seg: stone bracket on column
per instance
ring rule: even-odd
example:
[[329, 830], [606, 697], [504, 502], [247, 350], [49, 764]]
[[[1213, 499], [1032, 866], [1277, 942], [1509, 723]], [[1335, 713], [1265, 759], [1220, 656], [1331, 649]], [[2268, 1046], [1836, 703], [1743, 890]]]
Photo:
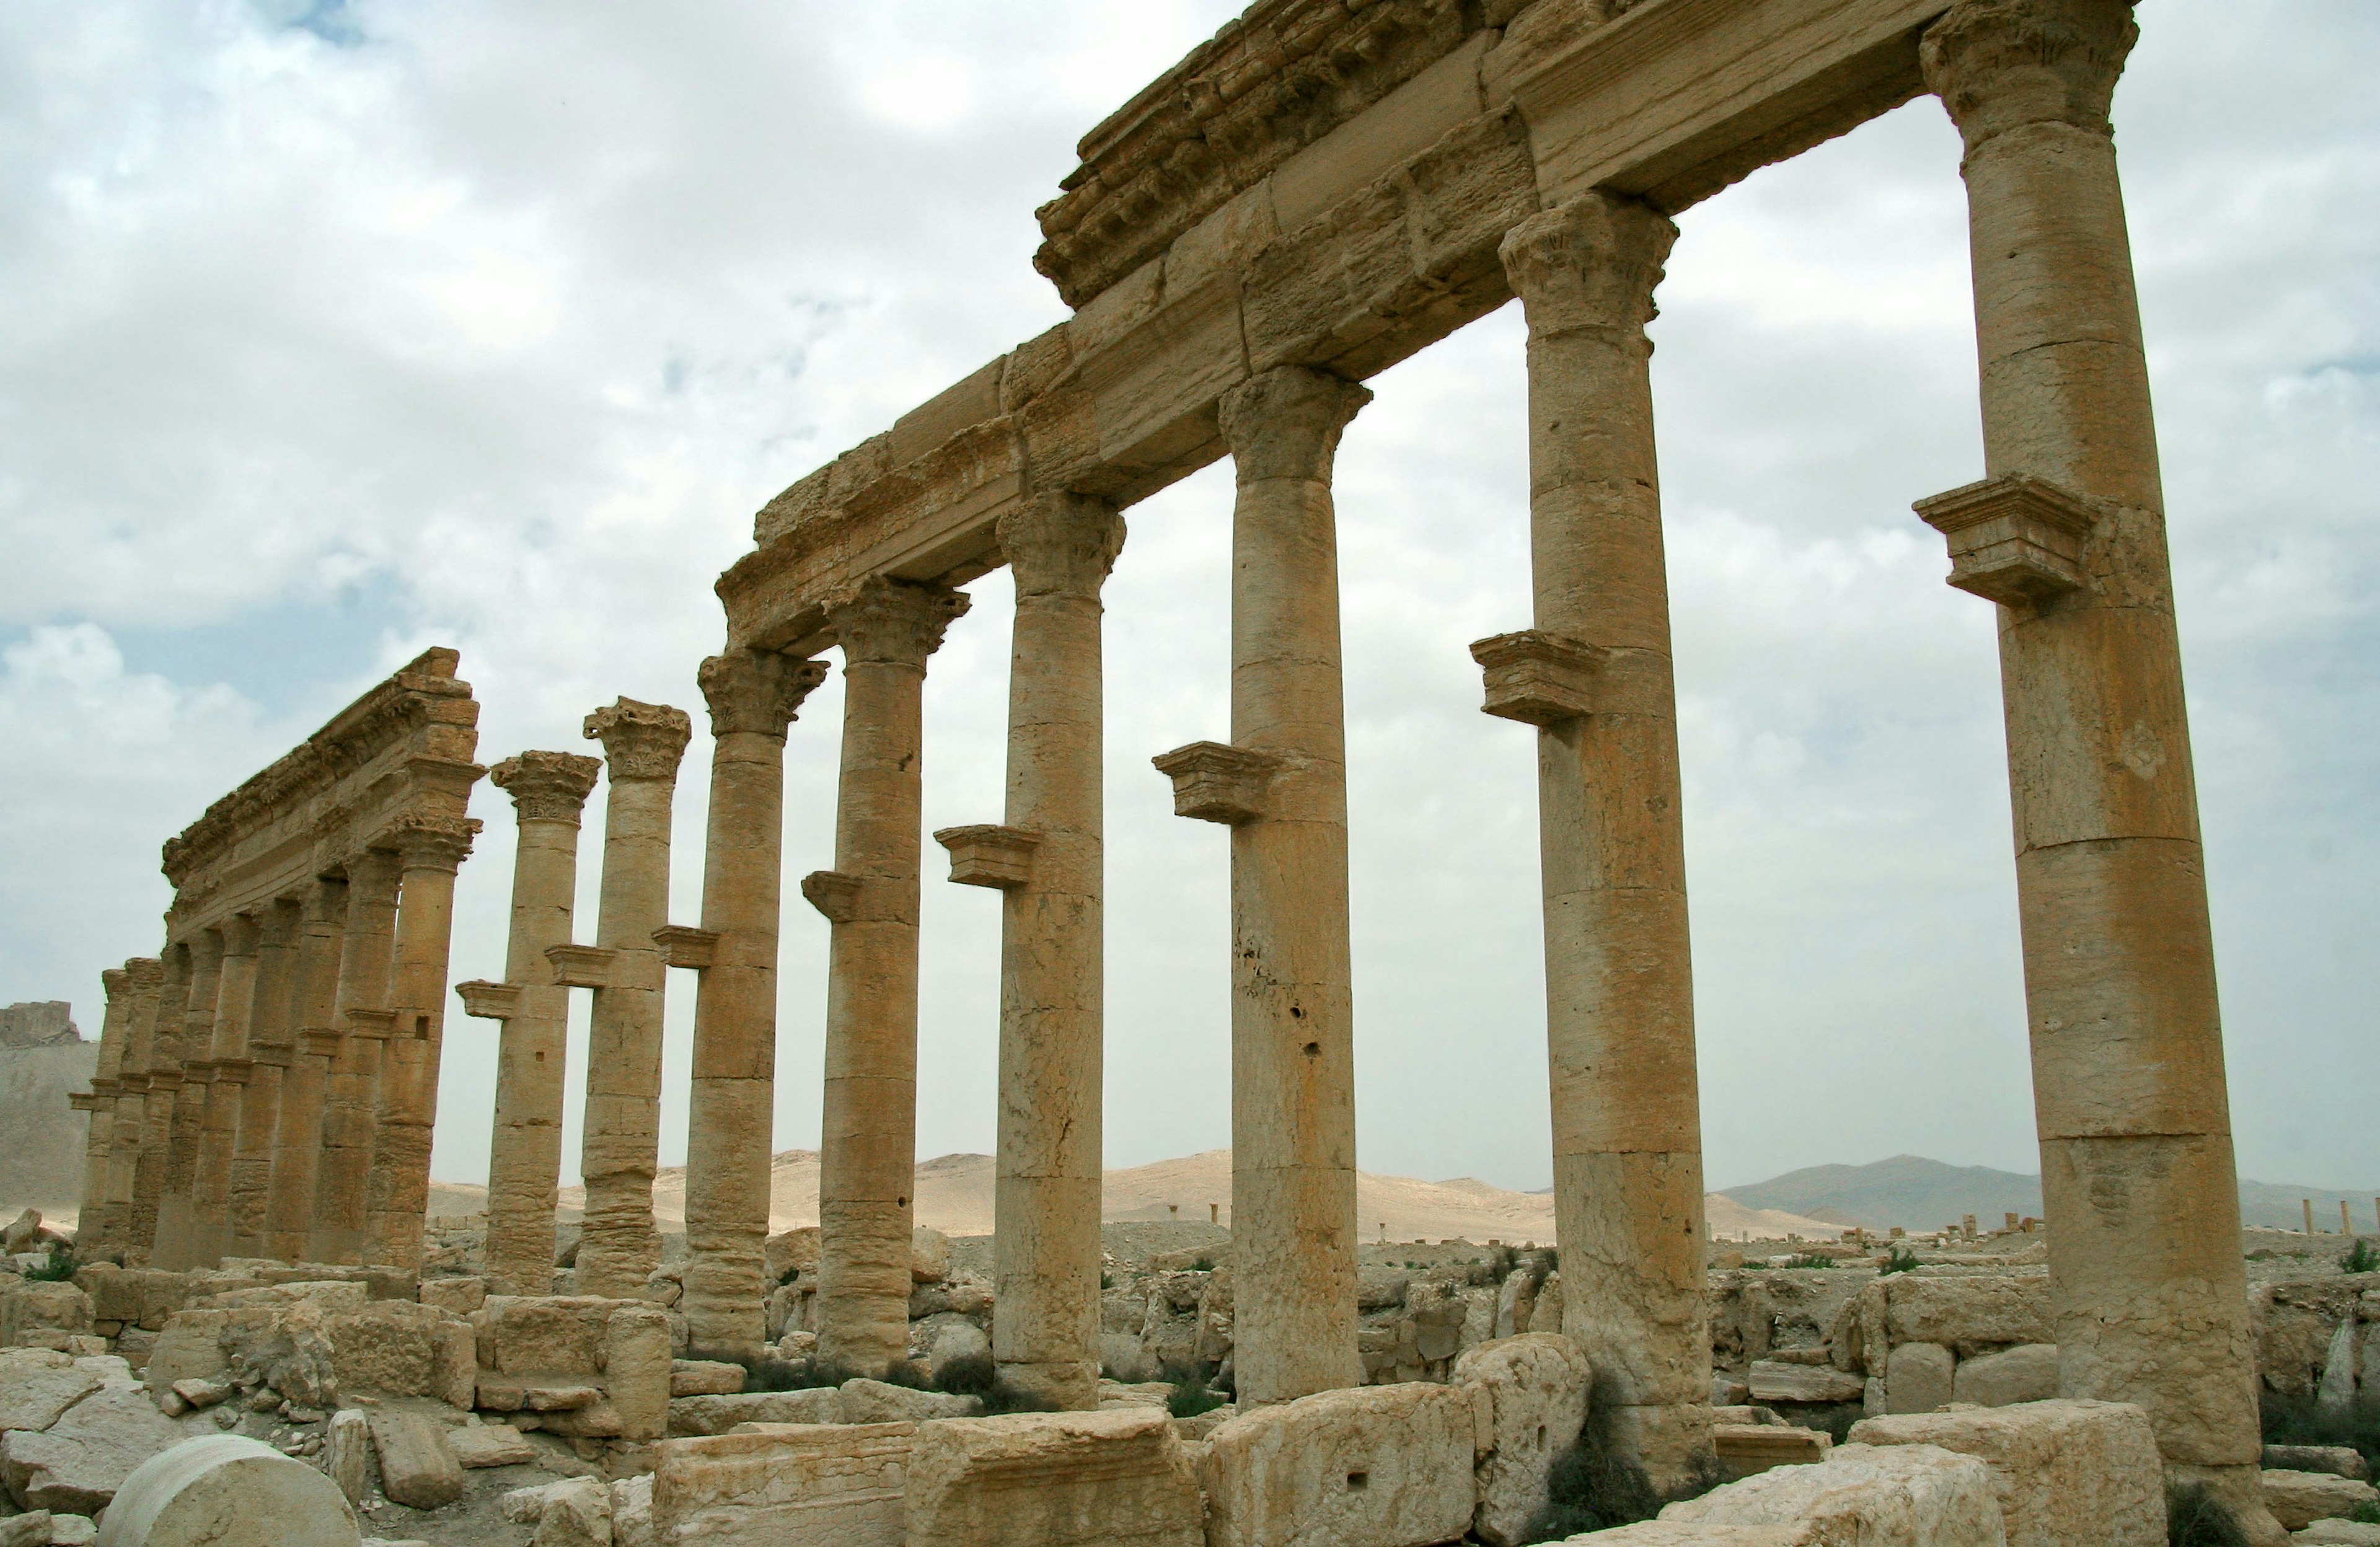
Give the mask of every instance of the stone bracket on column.
[[202, 1086], [211, 1082], [213, 1067], [212, 1061], [205, 1059], [185, 1059], [180, 1071], [182, 1084]]
[[2095, 512], [2082, 498], [2054, 483], [2021, 473], [1976, 482], [1915, 502], [1913, 510], [1947, 538], [1952, 567], [1946, 583], [2008, 606], [2030, 605], [2082, 588], [2089, 582], [2081, 566], [2082, 544], [2095, 523]]
[[1195, 742], [1152, 759], [1152, 765], [1173, 781], [1176, 816], [1238, 826], [1268, 814], [1270, 779], [1284, 761], [1272, 754], [1210, 741]]
[[70, 1109], [86, 1112], [103, 1110], [110, 1104], [100, 1095], [89, 1092], [69, 1092], [67, 1099]]
[[805, 876], [800, 884], [803, 895], [821, 915], [835, 923], [850, 922], [856, 916], [856, 904], [861, 883], [860, 877], [832, 871], [818, 871]]
[[287, 1045], [259, 1046], [251, 1050], [249, 1061], [254, 1066], [286, 1069], [292, 1066], [294, 1059], [294, 1050]]
[[341, 1012], [348, 1031], [353, 1035], [385, 1041], [395, 1036], [395, 1010], [389, 1008], [351, 1008]]
[[474, 1017], [504, 1021], [517, 1014], [522, 985], [480, 980], [457, 983], [454, 990], [461, 999], [467, 1015]]
[[1596, 713], [1601, 704], [1602, 652], [1559, 634], [1531, 629], [1480, 640], [1470, 646], [1472, 655], [1484, 670], [1486, 696], [1483, 713], [1547, 728]]
[[298, 1041], [305, 1054], [327, 1058], [336, 1057], [343, 1039], [341, 1033], [334, 1029], [309, 1029], [298, 1032]]
[[952, 883], [1005, 890], [1022, 886], [1029, 880], [1033, 855], [1042, 837], [1031, 830], [994, 824], [978, 824], [942, 829], [933, 833], [934, 839], [950, 852]]
[[564, 987], [600, 989], [611, 986], [617, 952], [610, 947], [578, 944], [560, 944], [548, 947], [546, 955], [552, 966], [556, 982]]
[[653, 932], [652, 938], [660, 947], [664, 966], [668, 968], [701, 970], [713, 966], [719, 932], [691, 926], [669, 925]]
[[216, 1060], [213, 1076], [214, 1082], [237, 1086], [248, 1083], [254, 1060], [246, 1058]]

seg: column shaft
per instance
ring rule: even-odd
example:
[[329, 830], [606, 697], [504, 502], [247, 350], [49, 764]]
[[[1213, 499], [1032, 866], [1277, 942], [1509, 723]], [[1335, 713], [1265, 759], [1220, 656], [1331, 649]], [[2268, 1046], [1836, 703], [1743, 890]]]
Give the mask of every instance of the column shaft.
[[115, 1226], [107, 1198], [116, 1080], [120, 1074], [129, 1025], [133, 991], [128, 971], [112, 968], [102, 972], [105, 1008], [91, 1091], [83, 1181], [79, 1199], [76, 1236], [77, 1252], [88, 1261], [108, 1248], [115, 1237]]
[[338, 968], [342, 958], [348, 886], [344, 877], [316, 879], [304, 899], [291, 988], [291, 1060], [284, 1079], [272, 1148], [265, 1211], [263, 1256], [294, 1262], [309, 1253], [332, 1059], [317, 1050], [326, 1042], [334, 1050]]
[[181, 1075], [182, 1026], [191, 992], [191, 953], [187, 944], [169, 943], [163, 956], [164, 970], [152, 1025], [146, 1064], [147, 1097], [134, 1185], [134, 1200], [128, 1243], [140, 1265], [162, 1265], [159, 1236]]
[[243, 1257], [266, 1254], [266, 1214], [283, 1082], [292, 1058], [294, 981], [302, 916], [301, 905], [285, 899], [270, 904], [261, 921], [247, 1052], [249, 1067], [241, 1093], [230, 1183], [228, 1251]]
[[325, 1262], [353, 1264], [362, 1261], [383, 1043], [389, 1032], [388, 995], [400, 880], [399, 860], [393, 851], [372, 848], [347, 860], [347, 909], [342, 935], [334, 1027], [340, 1037], [326, 1085], [319, 1165], [314, 1192], [310, 1259]]
[[148, 1074], [164, 968], [158, 958], [131, 958], [125, 965], [131, 997], [128, 1011], [127, 1041], [117, 1071], [118, 1093], [111, 1128], [106, 1188], [109, 1224], [106, 1243], [111, 1254], [146, 1251], [146, 1238], [133, 1233], [139, 1164], [147, 1124]]
[[401, 822], [390, 838], [401, 859], [400, 899], [394, 937], [389, 1005], [395, 1013], [386, 1048], [378, 1105], [379, 1122], [368, 1202], [366, 1261], [419, 1270], [440, 1078], [455, 876], [480, 824], [473, 819], [415, 817]]
[[212, 1031], [218, 1003], [225, 941], [221, 930], [197, 931], [190, 946], [190, 977], [181, 1026], [178, 1066], [181, 1076], [170, 1122], [159, 1207], [157, 1265], [177, 1271], [199, 1266], [200, 1232], [195, 1213], [195, 1186], [212, 1072]]
[[247, 1073], [247, 1053], [258, 977], [260, 930], [251, 916], [239, 915], [226, 920], [210, 1052], [213, 1073], [203, 1111], [192, 1200], [193, 1228], [188, 1249], [195, 1265], [212, 1267], [228, 1249], [232, 1172]]

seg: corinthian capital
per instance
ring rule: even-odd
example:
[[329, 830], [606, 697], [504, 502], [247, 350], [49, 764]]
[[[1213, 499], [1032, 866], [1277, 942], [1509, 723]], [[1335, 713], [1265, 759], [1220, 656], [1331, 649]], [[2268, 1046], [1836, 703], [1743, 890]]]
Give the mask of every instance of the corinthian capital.
[[2111, 132], [2107, 113], [2115, 86], [2138, 33], [2130, 0], [1962, 0], [1924, 34], [1920, 60], [1927, 87], [1942, 99], [1970, 151], [2006, 129], [2036, 123], [2061, 123], [2106, 136]]
[[823, 681], [829, 669], [825, 663], [775, 652], [747, 648], [706, 659], [698, 670], [698, 681], [708, 706], [714, 737], [735, 733], [754, 733], [782, 739], [808, 695]]
[[1126, 536], [1123, 520], [1106, 501], [1068, 492], [1037, 495], [1008, 511], [998, 521], [997, 535], [1019, 595], [1098, 596]]
[[502, 761], [490, 769], [490, 781], [511, 795], [519, 819], [563, 822], [577, 826], [587, 798], [601, 769], [601, 759], [553, 750], [527, 750]]
[[674, 780], [691, 734], [691, 722], [686, 713], [670, 706], [650, 704], [624, 698], [586, 716], [583, 728], [586, 738], [603, 742], [611, 777], [615, 781], [625, 779]]
[[1658, 313], [1652, 298], [1678, 230], [1672, 222], [1640, 201], [1592, 190], [1520, 224], [1506, 236], [1499, 250], [1512, 287], [1524, 302], [1531, 333], [1537, 335], [1594, 329], [1618, 330], [1636, 337]]
[[1234, 458], [1237, 482], [1244, 484], [1272, 478], [1300, 478], [1328, 481], [1342, 429], [1373, 396], [1368, 389], [1325, 372], [1300, 366], [1281, 366], [1262, 372], [1225, 393], [1219, 405], [1220, 427]]
[[971, 600], [964, 593], [941, 585], [903, 581], [872, 575], [826, 604], [826, 617], [845, 654], [846, 669], [860, 662], [921, 666], [940, 645], [948, 625], [967, 611]]
[[473, 838], [483, 824], [476, 819], [409, 815], [399, 818], [374, 845], [375, 849], [393, 851], [403, 871], [441, 871], [454, 874], [471, 850]]

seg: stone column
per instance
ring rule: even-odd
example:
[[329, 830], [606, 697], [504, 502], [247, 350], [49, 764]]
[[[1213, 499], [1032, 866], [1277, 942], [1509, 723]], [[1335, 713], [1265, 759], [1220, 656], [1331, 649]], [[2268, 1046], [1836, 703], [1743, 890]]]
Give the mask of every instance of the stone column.
[[1002, 518], [998, 537], [1015, 585], [1005, 826], [938, 832], [953, 857], [952, 879], [1003, 891], [993, 1346], [1001, 1377], [1009, 1386], [1065, 1409], [1091, 1410], [1098, 1404], [1103, 1106], [1103, 799], [1101, 588], [1124, 539], [1124, 523], [1108, 504], [1083, 495], [1043, 494]]
[[394, 1016], [378, 1095], [378, 1126], [368, 1198], [366, 1261], [419, 1270], [442, 1057], [444, 1005], [447, 990], [455, 876], [481, 823], [471, 818], [407, 817], [386, 838], [400, 857], [400, 900], [394, 938], [389, 1001]]
[[401, 871], [395, 852], [368, 847], [347, 859], [347, 901], [336, 989], [337, 1050], [328, 1072], [314, 1199], [310, 1258], [329, 1263], [355, 1264], [362, 1262], [383, 1042], [391, 1030], [387, 1004]]
[[765, 1337], [763, 1247], [769, 1226], [774, 1090], [776, 982], [782, 860], [783, 757], [787, 725], [828, 669], [823, 663], [747, 649], [708, 659], [698, 672], [714, 734], [700, 931], [670, 932], [671, 964], [700, 968], [693, 1037], [686, 1191], [687, 1260], [679, 1309], [686, 1319], [692, 1358], [748, 1358], [759, 1355]]
[[145, 1060], [146, 1100], [143, 1128], [134, 1180], [134, 1200], [128, 1245], [135, 1259], [131, 1265], [164, 1265], [160, 1260], [160, 1225], [168, 1175], [174, 1120], [181, 1086], [182, 1028], [191, 992], [191, 953], [187, 944], [169, 942], [162, 956], [163, 971]]
[[2155, 432], [2108, 104], [2136, 30], [2123, 0], [1964, 0], [1925, 34], [1922, 65], [1963, 134], [1980, 356], [1986, 481], [1920, 503], [1919, 511], [1949, 537], [1954, 584], [1997, 602], [2034, 1075], [2063, 1394], [2143, 1406], [2171, 1472], [2205, 1477], [2268, 1537], [2260, 1502], [2258, 1415], [2217, 996]]
[[212, 1030], [218, 1002], [225, 940], [220, 929], [196, 931], [189, 944], [190, 974], [180, 1029], [177, 1066], [179, 1076], [166, 1142], [157, 1229], [156, 1265], [179, 1272], [200, 1265], [195, 1199], [198, 1161], [212, 1076]]
[[129, 958], [124, 965], [130, 996], [127, 1015], [127, 1040], [116, 1075], [117, 1093], [111, 1128], [105, 1198], [109, 1222], [106, 1244], [111, 1253], [145, 1251], [146, 1236], [134, 1234], [137, 1177], [147, 1122], [149, 1067], [164, 969], [158, 958]]
[[517, 835], [504, 985], [459, 984], [468, 1012], [502, 1020], [491, 1153], [485, 1272], [491, 1294], [541, 1296], [552, 1294], [555, 1255], [555, 1209], [563, 1144], [568, 991], [556, 981], [546, 951], [572, 940], [582, 808], [602, 767], [598, 758], [531, 749], [492, 767], [490, 780], [511, 796], [516, 808]]
[[1615, 1383], [1612, 1438], [1666, 1492], [1685, 1482], [1710, 1456], [1710, 1355], [1706, 1292], [1704, 1190], [1673, 674], [1645, 327], [1675, 227], [1658, 212], [1629, 199], [1593, 193], [1525, 222], [1506, 238], [1500, 256], [1527, 315], [1535, 629], [1473, 647], [1488, 676], [1488, 712], [1536, 725], [1554, 1175], [1566, 1333], [1585, 1349], [1600, 1381]]
[[76, 1238], [77, 1251], [88, 1260], [116, 1243], [117, 1226], [107, 1199], [116, 1087], [128, 1037], [134, 993], [128, 971], [112, 968], [102, 972], [105, 1008], [95, 1066], [88, 1095], [74, 1096], [74, 1105], [89, 1114], [83, 1183], [79, 1194]]
[[334, 1027], [338, 967], [342, 956], [348, 887], [344, 876], [317, 878], [303, 899], [291, 994], [293, 1041], [273, 1138], [266, 1202], [264, 1256], [293, 1262], [306, 1257], [310, 1246], [314, 1201], [330, 1078], [338, 1039]]
[[578, 1294], [636, 1298], [646, 1293], [648, 1276], [660, 1263], [660, 1237], [652, 1215], [652, 1182], [657, 1164], [665, 970], [654, 932], [667, 925], [672, 809], [675, 777], [692, 726], [684, 711], [624, 699], [586, 717], [584, 733], [604, 744], [609, 783], [596, 957], [565, 946], [557, 957], [564, 981], [594, 988], [580, 1171], [588, 1200], [574, 1282]]
[[213, 1070], [201, 1116], [192, 1198], [192, 1230], [188, 1249], [195, 1266], [214, 1267], [228, 1249], [232, 1168], [248, 1067], [247, 1051], [258, 975], [260, 929], [251, 915], [240, 914], [226, 920], [221, 932], [224, 943], [209, 1055]]
[[283, 1084], [292, 1055], [295, 972], [302, 916], [300, 904], [283, 898], [268, 906], [261, 921], [254, 993], [246, 1054], [249, 1064], [239, 1108], [230, 1184], [229, 1251], [236, 1256], [265, 1255], [267, 1207]]
[[821, 1146], [819, 1359], [874, 1377], [906, 1357], [915, 1151], [923, 682], [928, 660], [968, 600], [953, 590], [872, 577], [835, 600], [826, 611], [845, 659], [845, 710], [837, 816], [836, 869], [806, 878], [804, 894], [832, 922]]

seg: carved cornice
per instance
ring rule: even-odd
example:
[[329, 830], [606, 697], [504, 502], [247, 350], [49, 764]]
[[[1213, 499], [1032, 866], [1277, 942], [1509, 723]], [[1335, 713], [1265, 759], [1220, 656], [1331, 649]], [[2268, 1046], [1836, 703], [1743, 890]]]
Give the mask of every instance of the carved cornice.
[[1023, 502], [1001, 517], [996, 528], [999, 545], [1011, 568], [1018, 595], [1098, 596], [1126, 537], [1124, 519], [1104, 500], [1070, 493], [1043, 493]]
[[625, 779], [674, 780], [691, 733], [691, 721], [685, 712], [674, 707], [647, 703], [624, 698], [586, 716], [583, 731], [587, 739], [602, 741], [611, 777], [615, 781]]
[[1524, 221], [1508, 235], [1499, 250], [1509, 282], [1524, 303], [1531, 334], [1539, 335], [1592, 329], [1615, 330], [1641, 341], [1643, 330], [1658, 313], [1653, 298], [1678, 228], [1662, 213], [1635, 200], [1594, 191]]
[[2111, 134], [2108, 114], [2113, 91], [2138, 33], [2130, 0], [1961, 0], [1922, 39], [1921, 63], [1927, 87], [1942, 99], [1971, 152], [1998, 132], [2029, 124], [2058, 122], [2102, 135]]
[[759, 734], [782, 739], [808, 694], [824, 680], [829, 669], [826, 663], [769, 651], [744, 649], [706, 659], [698, 669], [698, 681], [707, 704], [714, 737], [735, 733]]
[[969, 597], [948, 587], [915, 583], [877, 576], [863, 580], [826, 603], [827, 619], [845, 654], [846, 669], [858, 661], [920, 667], [941, 644], [948, 625], [969, 610]]
[[1233, 455], [1238, 483], [1275, 478], [1307, 478], [1328, 481], [1342, 429], [1373, 396], [1369, 389], [1330, 373], [1301, 366], [1282, 366], [1262, 372], [1224, 394], [1219, 406], [1220, 427]]
[[585, 802], [603, 767], [601, 759], [555, 750], [527, 750], [496, 763], [490, 771], [490, 782], [510, 794], [521, 821], [565, 822], [575, 826], [579, 823]]

